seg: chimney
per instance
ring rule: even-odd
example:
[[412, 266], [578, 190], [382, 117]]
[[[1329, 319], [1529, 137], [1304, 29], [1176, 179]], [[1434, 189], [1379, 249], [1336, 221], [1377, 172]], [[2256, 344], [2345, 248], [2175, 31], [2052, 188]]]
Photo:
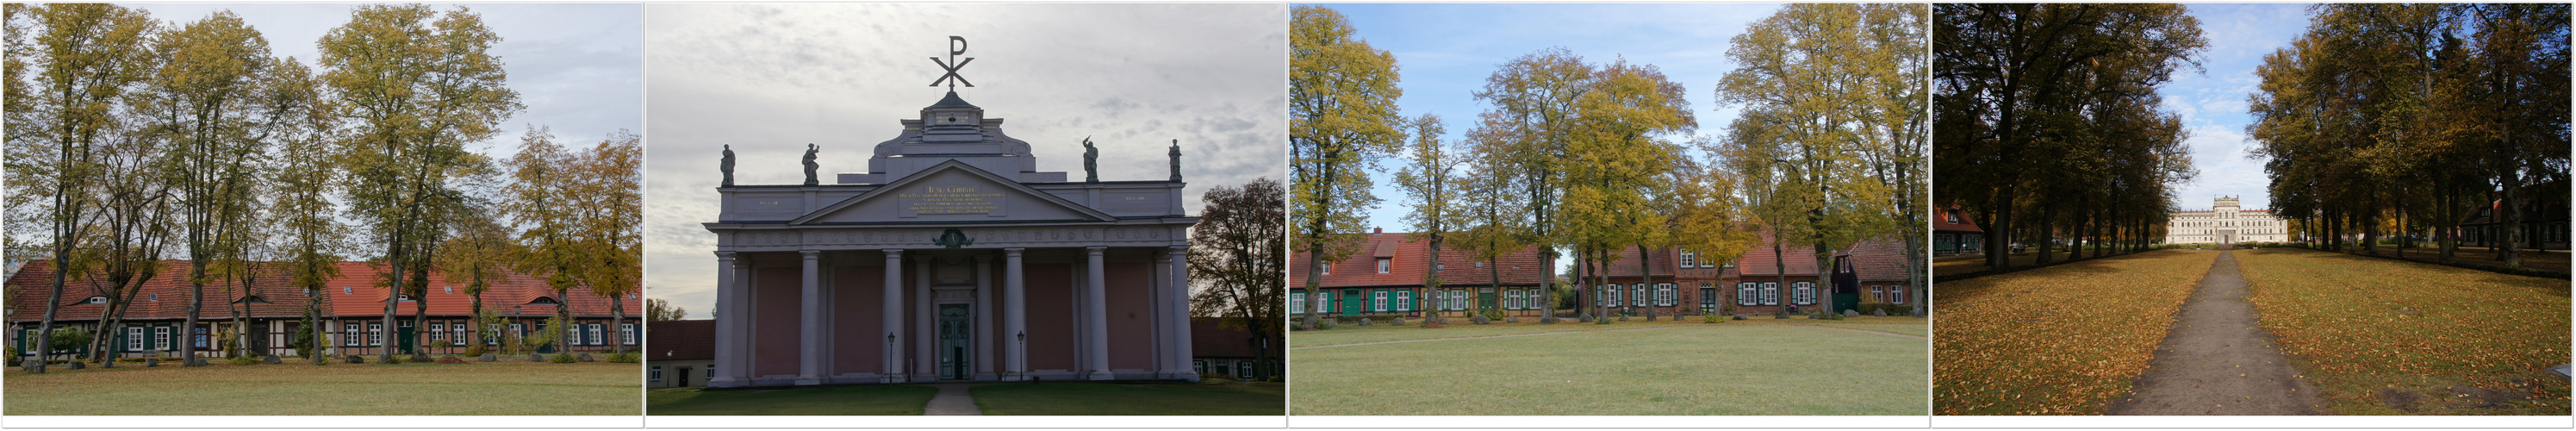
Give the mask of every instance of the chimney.
[[1382, 234], [1383, 232], [1383, 228], [1381, 227], [1376, 227], [1373, 231], [1373, 235]]

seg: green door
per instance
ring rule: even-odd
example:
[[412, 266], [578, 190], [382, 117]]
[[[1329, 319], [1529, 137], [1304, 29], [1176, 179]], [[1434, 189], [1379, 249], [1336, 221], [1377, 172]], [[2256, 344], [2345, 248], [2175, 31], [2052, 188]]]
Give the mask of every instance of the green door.
[[939, 378], [947, 380], [959, 380], [971, 378], [971, 361], [968, 356], [970, 345], [970, 326], [969, 311], [966, 304], [943, 304], [939, 306], [938, 320], [938, 331]]
[[1477, 298], [1478, 303], [1477, 308], [1480, 310], [1491, 310], [1497, 307], [1497, 291], [1489, 287], [1487, 288], [1480, 288]]
[[1367, 306], [1369, 302], [1364, 296], [1364, 291], [1357, 289], [1349, 289], [1344, 291], [1339, 306], [1343, 310], [1342, 314], [1365, 314], [1368, 310]]
[[410, 321], [399, 321], [399, 329], [397, 333], [399, 341], [399, 352], [403, 354], [410, 354], [414, 352], [416, 342], [415, 338], [416, 330]]

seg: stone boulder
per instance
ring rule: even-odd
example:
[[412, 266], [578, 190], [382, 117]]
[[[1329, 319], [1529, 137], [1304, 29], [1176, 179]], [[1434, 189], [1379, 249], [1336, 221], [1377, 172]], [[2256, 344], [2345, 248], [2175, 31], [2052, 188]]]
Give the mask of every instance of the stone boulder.
[[143, 362], [145, 367], [157, 367], [159, 363], [159, 359], [151, 357], [146, 357]]
[[1860, 315], [1856, 310], [1846, 309], [1843, 313], [1845, 317], [1859, 317]]
[[543, 362], [546, 358], [539, 354], [531, 353], [526, 359], [527, 361], [532, 362]]
[[1618, 317], [1617, 321], [1624, 322], [1631, 320], [1628, 315], [1623, 314]]
[[1482, 314], [1477, 314], [1472, 316], [1471, 321], [1474, 324], [1481, 325], [1490, 324], [1491, 320], [1486, 316]]
[[262, 362], [268, 364], [278, 364], [282, 363], [282, 358], [277, 355], [276, 354], [263, 355]]
[[1732, 317], [1732, 320], [1747, 320], [1749, 316], [1742, 314], [1737, 314]]
[[350, 364], [362, 364], [366, 362], [365, 356], [355, 355], [344, 356], [343, 361]]
[[191, 367], [206, 366], [210, 364], [203, 358], [197, 358], [193, 357], [185, 360], [185, 365]]
[[1512, 315], [1510, 316], [1506, 316], [1505, 320], [1509, 323], [1519, 323], [1520, 321], [1516, 315]]
[[1358, 320], [1359, 326], [1371, 326], [1373, 322], [1370, 318], [1363, 317]]
[[1587, 313], [1581, 313], [1583, 314], [1578, 314], [1577, 318], [1578, 322], [1584, 323], [1588, 323], [1593, 321], [1593, 317]]
[[594, 362], [596, 361], [594, 357], [586, 353], [581, 353], [576, 356], [578, 362]]
[[478, 357], [478, 360], [484, 362], [494, 362], [498, 360], [497, 355], [492, 353], [486, 353]]
[[81, 370], [86, 368], [85, 362], [76, 361], [72, 361], [67, 363], [65, 368], [69, 370]]
[[1394, 325], [1401, 326], [1406, 324], [1406, 320], [1401, 317], [1396, 317], [1392, 319], [1391, 324]]
[[1886, 317], [1887, 315], [1886, 310], [1883, 308], [1873, 310], [1873, 315], [1876, 317]]

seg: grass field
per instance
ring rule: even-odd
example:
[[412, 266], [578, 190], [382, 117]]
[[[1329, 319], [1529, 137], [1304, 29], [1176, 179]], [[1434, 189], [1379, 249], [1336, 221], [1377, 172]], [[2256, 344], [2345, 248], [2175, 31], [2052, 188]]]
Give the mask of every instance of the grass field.
[[915, 385], [870, 385], [774, 389], [703, 390], [699, 388], [680, 388], [658, 389], [646, 393], [647, 411], [652, 415], [922, 415], [928, 402], [937, 392], [937, 388]]
[[1444, 329], [1356, 327], [1291, 334], [1296, 345], [1319, 346], [1374, 342], [1576, 331], [1584, 333], [1301, 348], [1292, 352], [1293, 415], [1925, 415], [1925, 340], [1797, 326], [1807, 324], [1901, 333], [1908, 324], [1920, 329], [1923, 318], [1869, 317], [1840, 321], [1760, 318], [1716, 324], [1681, 322], [1535, 325], [1457, 325]]
[[2146, 368], [2156, 346], [2163, 340], [2176, 312], [2220, 253], [2215, 251], [2160, 250], [1938, 284], [1933, 294], [1942, 314], [1934, 329], [1934, 412], [1943, 415], [2099, 414], [2109, 400], [2128, 393], [2133, 379]]
[[2568, 384], [2544, 370], [2569, 360], [2570, 295], [2568, 282], [2301, 249], [2264, 249], [2236, 252], [2264, 327], [2275, 335], [2304, 377], [2323, 392], [2321, 411], [2333, 414], [2460, 415], [2468, 414], [2568, 415], [2570, 411]]
[[14, 368], [5, 373], [5, 414], [13, 415], [639, 415], [639, 365], [602, 362], [563, 364], [505, 361], [459, 365], [426, 363], [309, 365], [305, 363], [234, 365], [218, 361], [207, 367], [142, 367], [137, 364], [69, 371], [57, 366], [47, 374], [30, 374]]
[[984, 415], [1254, 415], [1277, 416], [1285, 413], [1284, 385], [1275, 383], [1232, 384], [1145, 383], [1129, 384], [1095, 383], [1041, 383], [1037, 384], [996, 384], [973, 387], [970, 392]]

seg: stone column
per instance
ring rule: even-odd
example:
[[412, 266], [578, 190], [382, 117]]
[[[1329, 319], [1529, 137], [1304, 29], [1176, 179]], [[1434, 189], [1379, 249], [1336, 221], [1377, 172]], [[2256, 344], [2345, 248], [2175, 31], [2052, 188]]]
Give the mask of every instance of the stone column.
[[1187, 258], [1188, 246], [1184, 245], [1168, 246], [1168, 256], [1175, 263], [1170, 266], [1168, 277], [1172, 280], [1173, 295], [1168, 297], [1173, 303], [1169, 316], [1176, 321], [1177, 325], [1169, 328], [1173, 333], [1175, 348], [1169, 355], [1174, 372], [1191, 381], [1198, 381], [1198, 374], [1190, 367], [1193, 349], [1189, 319], [1189, 298], [1191, 293], [1188, 272]]
[[882, 288], [882, 315], [881, 322], [886, 334], [871, 334], [871, 342], [882, 342], [882, 369], [888, 383], [901, 383], [907, 381], [899, 359], [905, 357], [903, 351], [904, 338], [902, 328], [903, 323], [901, 249], [884, 249], [884, 277]]
[[1087, 380], [1110, 380], [1115, 378], [1109, 371], [1107, 349], [1105, 294], [1105, 267], [1104, 258], [1105, 246], [1090, 246], [1085, 248], [1087, 267], [1084, 293], [1085, 299], [1087, 330], [1085, 355], [1088, 359], [1086, 366], [1088, 370]]
[[718, 258], [718, 315], [730, 317], [717, 319], [716, 356], [715, 361], [717, 374], [708, 376], [709, 387], [737, 387], [747, 383], [737, 376], [743, 375], [748, 366], [743, 354], [745, 341], [738, 334], [743, 332], [739, 328], [749, 324], [747, 314], [739, 314], [731, 310], [741, 306], [744, 299], [741, 291], [749, 287], [739, 284], [737, 254], [730, 251], [714, 252]]
[[799, 370], [795, 385], [821, 385], [826, 339], [824, 317], [826, 310], [821, 291], [820, 266], [820, 250], [803, 250], [799, 252], [801, 259], [801, 289]]
[[932, 307], [933, 294], [930, 288], [931, 279], [935, 276], [931, 263], [936, 257], [926, 255], [914, 260], [914, 269], [915, 293], [910, 303], [915, 308], [914, 320], [916, 324], [908, 335], [915, 346], [913, 351], [915, 355], [910, 372], [921, 374], [920, 380], [937, 380], [937, 374], [935, 313]]
[[1023, 248], [1004, 248], [1005, 260], [1004, 297], [1005, 339], [1008, 361], [1006, 380], [1022, 380], [1026, 378], [1025, 321], [1023, 270]]
[[1168, 308], [1174, 303], [1169, 300], [1174, 291], [1169, 269], [1174, 263], [1169, 254], [1159, 254], [1154, 257], [1151, 278], [1151, 315], [1149, 321], [1153, 323], [1154, 351], [1151, 367], [1155, 374], [1155, 378], [1167, 379], [1180, 378], [1174, 374], [1170, 359], [1177, 344], [1171, 337], [1175, 332]]
[[974, 380], [993, 380], [995, 376], [993, 363], [992, 320], [991, 308], [993, 284], [991, 278], [991, 255], [980, 253], [974, 256], [976, 288], [972, 318], [973, 338], [972, 348], [975, 352]]

